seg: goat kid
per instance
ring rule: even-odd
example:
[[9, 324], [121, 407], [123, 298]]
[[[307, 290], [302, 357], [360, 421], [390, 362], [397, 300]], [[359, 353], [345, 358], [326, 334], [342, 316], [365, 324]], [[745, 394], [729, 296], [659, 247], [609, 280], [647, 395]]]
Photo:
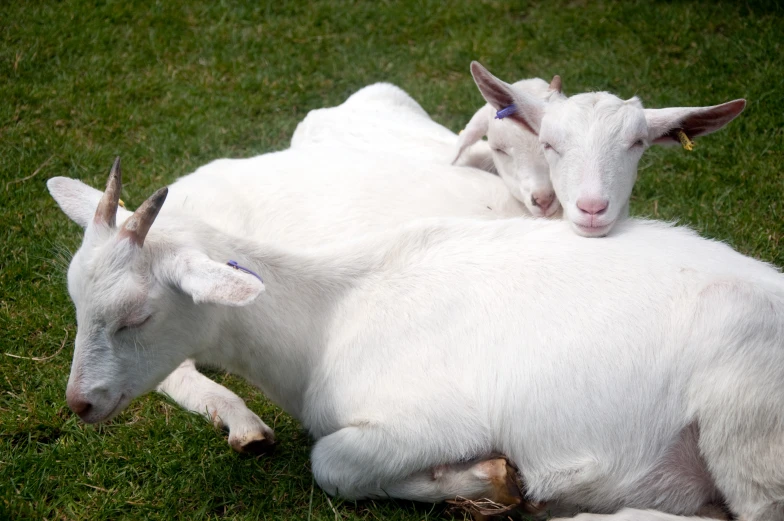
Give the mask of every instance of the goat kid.
[[[779, 271], [684, 229], [657, 222], [628, 220], [604, 241], [577, 237], [566, 223], [541, 220], [445, 220], [425, 222], [343, 245], [327, 244], [294, 254], [228, 233], [175, 208], [158, 216], [167, 193], [164, 187], [118, 224], [119, 172], [112, 176], [100, 204], [80, 210], [90, 217], [82, 245], [69, 265], [68, 288], [77, 310], [78, 330], [67, 394], [68, 405], [86, 422], [106, 421], [124, 409], [134, 398], [150, 390], [187, 358], [219, 365], [248, 379], [299, 420], [317, 440], [312, 453], [313, 476], [325, 491], [351, 499], [394, 497], [433, 502], [460, 496], [481, 498], [491, 486], [486, 457], [497, 450], [519, 467], [530, 501], [549, 501], [554, 511], [610, 513], [622, 507], [656, 510], [624, 510], [606, 519], [646, 521], [693, 515], [706, 505], [723, 498], [732, 513], [747, 521], [780, 521], [784, 516], [784, 475], [778, 463], [784, 458], [784, 281]], [[231, 258], [265, 279], [227, 266]]]
[[714, 106], [644, 109], [639, 99], [635, 97], [625, 101], [607, 92], [586, 93], [567, 97], [553, 93], [546, 102], [525, 90], [499, 80], [478, 62], [472, 62], [471, 71], [479, 90], [496, 111], [512, 106], [516, 109], [505, 119], [514, 122], [531, 135], [536, 137], [547, 161], [555, 193], [575, 232], [586, 237], [606, 236], [618, 221], [627, 217], [632, 189], [637, 177], [638, 163], [644, 151], [654, 144], [690, 144], [692, 138], [714, 132], [724, 127], [742, 112], [746, 102], [740, 99]]
[[[489, 165], [476, 165], [486, 170], [496, 172], [504, 181], [512, 194], [524, 204], [534, 217], [547, 217], [554, 216], [560, 208], [550, 177], [550, 169], [539, 143], [538, 137], [510, 119], [497, 117], [498, 108], [488, 103], [476, 112], [459, 136], [456, 155], [453, 164], [460, 164], [467, 154], [476, 157], [475, 149], [478, 144], [486, 143], [490, 150]], [[526, 92], [535, 98], [546, 102], [553, 96], [561, 96], [561, 80], [559, 76], [555, 76], [550, 84], [539, 78], [522, 80], [513, 84], [513, 88]], [[487, 142], [480, 140], [487, 135]]]

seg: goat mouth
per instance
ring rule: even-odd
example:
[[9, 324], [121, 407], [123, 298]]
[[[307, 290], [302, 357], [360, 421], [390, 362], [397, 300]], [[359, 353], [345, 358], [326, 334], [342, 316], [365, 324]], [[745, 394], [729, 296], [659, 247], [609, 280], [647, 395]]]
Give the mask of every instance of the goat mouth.
[[550, 217], [554, 215], [558, 212], [560, 208], [560, 203], [559, 205], [556, 201], [548, 207], [547, 211], [543, 212], [545, 217]]
[[583, 225], [573, 222], [572, 223], [580, 235], [588, 237], [601, 237], [607, 235], [613, 226], [616, 221], [610, 221], [609, 223], [602, 225]]
[[86, 423], [91, 424], [102, 423], [110, 420], [125, 409], [127, 405], [126, 397], [126, 393], [121, 393], [118, 399], [109, 412], [96, 417], [90, 416], [81, 419]]

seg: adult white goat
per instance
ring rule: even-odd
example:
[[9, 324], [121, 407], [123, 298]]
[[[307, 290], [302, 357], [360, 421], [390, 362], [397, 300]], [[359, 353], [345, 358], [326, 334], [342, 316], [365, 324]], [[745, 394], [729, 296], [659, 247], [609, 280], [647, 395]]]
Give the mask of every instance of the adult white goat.
[[[784, 516], [784, 345], [784, 278], [777, 270], [684, 229], [657, 222], [629, 221], [604, 241], [577, 237], [564, 222], [526, 219], [429, 221], [348, 244], [323, 244], [295, 254], [246, 239], [249, 233], [229, 234], [183, 210], [182, 186], [173, 185], [174, 207], [160, 212], [168, 191], [160, 189], [130, 216], [118, 206], [120, 179], [116, 169], [98, 206], [83, 207], [79, 215], [89, 215], [83, 243], [68, 268], [68, 288], [77, 310], [78, 330], [67, 394], [68, 405], [86, 422], [106, 421], [124, 409], [133, 398], [151, 390], [186, 357], [217, 364], [245, 377], [303, 423], [316, 440], [311, 459], [315, 480], [329, 493], [351, 498], [395, 497], [426, 501], [483, 495], [495, 485], [485, 457], [498, 450], [518, 465], [531, 500], [552, 502], [554, 509], [612, 512], [621, 507], [652, 508], [658, 511], [624, 510], [610, 519], [673, 520], [672, 514], [691, 515], [720, 497], [744, 521], [780, 521]], [[253, 209], [265, 204], [258, 198], [225, 202]], [[227, 266], [229, 258], [263, 277]], [[85, 202], [78, 197], [63, 206], [73, 210]]]
[[[348, 136], [337, 135], [334, 140], [318, 139], [309, 142], [303, 137], [295, 148], [246, 159], [220, 159], [205, 166], [174, 184], [169, 206], [177, 205], [194, 218], [205, 220], [218, 229], [251, 239], [303, 248], [317, 242], [339, 243], [365, 233], [378, 233], [400, 224], [424, 217], [457, 216], [491, 219], [527, 215], [526, 208], [510, 194], [498, 176], [472, 169], [450, 167], [446, 158], [437, 163], [410, 152], [404, 156], [399, 148], [368, 150], [343, 144]], [[274, 439], [274, 433], [236, 394], [200, 374], [191, 361], [186, 361], [158, 387], [184, 408], [202, 415], [229, 431], [229, 445], [238, 452], [265, 452]], [[65, 178], [52, 178], [48, 184], [51, 194], [69, 216], [85, 228], [93, 217], [83, 209], [97, 206], [103, 193], [78, 181]], [[377, 96], [390, 91], [386, 86], [372, 86], [359, 91]], [[445, 158], [451, 151], [452, 143], [441, 146]]]
[[[533, 216], [553, 216], [560, 208], [550, 177], [550, 169], [539, 143], [538, 137], [512, 120], [497, 115], [499, 109], [488, 103], [476, 112], [459, 136], [456, 155], [452, 164], [460, 164], [467, 156], [473, 158], [474, 166], [490, 171], [495, 171], [505, 182], [511, 193], [519, 200], [524, 203]], [[545, 102], [554, 96], [562, 97], [560, 76], [555, 76], [550, 84], [539, 78], [527, 79], [514, 83], [513, 87]], [[489, 165], [477, 162], [476, 146], [483, 143], [489, 147]], [[480, 140], [487, 135], [487, 142]]]
[[499, 80], [476, 61], [470, 67], [476, 83], [486, 100], [497, 110], [513, 107], [506, 118], [537, 137], [549, 165], [550, 175], [557, 197], [576, 233], [588, 237], [605, 236], [619, 220], [628, 216], [631, 193], [637, 176], [637, 166], [643, 152], [653, 144], [676, 144], [682, 141], [690, 147], [690, 139], [719, 130], [741, 113], [745, 106], [745, 100], [739, 99], [716, 106], [645, 109], [637, 97], [625, 101], [607, 92], [585, 93], [569, 97], [553, 95], [546, 102], [524, 90]]

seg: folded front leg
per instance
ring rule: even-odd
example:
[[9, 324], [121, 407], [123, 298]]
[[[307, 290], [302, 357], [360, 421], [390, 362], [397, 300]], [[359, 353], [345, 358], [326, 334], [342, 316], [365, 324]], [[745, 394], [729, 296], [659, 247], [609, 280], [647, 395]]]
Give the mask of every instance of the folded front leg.
[[186, 360], [176, 369], [158, 386], [157, 391], [169, 396], [181, 407], [201, 415], [211, 421], [218, 427], [229, 431], [229, 444], [236, 452], [258, 454], [268, 452], [274, 444], [274, 432], [259, 417], [248, 408], [242, 399], [230, 390], [206, 377], [197, 370], [192, 360]]

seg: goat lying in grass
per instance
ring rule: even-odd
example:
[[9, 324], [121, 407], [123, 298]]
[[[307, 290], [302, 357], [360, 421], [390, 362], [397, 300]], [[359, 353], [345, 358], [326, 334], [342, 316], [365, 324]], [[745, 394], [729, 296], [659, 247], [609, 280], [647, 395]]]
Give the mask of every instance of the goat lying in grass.
[[[527, 215], [525, 207], [511, 196], [498, 176], [481, 171], [419, 161], [416, 156], [402, 156], [393, 150], [386, 153], [362, 151], [327, 141], [299, 146], [288, 150], [247, 159], [217, 160], [174, 184], [170, 205], [179, 205], [183, 211], [227, 233], [294, 247], [304, 247], [318, 242], [339, 243], [365, 233], [379, 233], [402, 223], [425, 217], [458, 216], [492, 219]], [[237, 395], [200, 374], [191, 361], [186, 361], [158, 388], [186, 409], [203, 415], [229, 431], [229, 445], [238, 452], [265, 452], [274, 438], [273, 432]], [[102, 193], [73, 179], [54, 178], [48, 184], [52, 196], [74, 220], [85, 226], [93, 216], [84, 213], [84, 208], [97, 205]]]
[[[498, 79], [477, 62], [472, 62], [471, 70], [478, 88], [492, 108], [498, 111], [506, 109], [504, 120], [516, 124], [521, 131], [512, 136], [507, 125], [490, 127], [499, 130], [502, 138], [493, 138], [507, 145], [492, 147], [496, 166], [509, 161], [508, 151], [522, 149], [530, 156], [531, 142], [536, 139], [547, 163], [556, 196], [575, 232], [586, 237], [605, 236], [619, 220], [628, 216], [631, 193], [637, 176], [637, 166], [643, 152], [653, 144], [676, 144], [680, 142], [690, 148], [691, 138], [714, 132], [722, 128], [740, 114], [745, 106], [745, 100], [739, 99], [716, 106], [645, 109], [636, 97], [626, 101], [606, 92], [593, 92], [566, 97], [560, 93], [560, 79], [556, 83], [549, 96], [532, 94], [531, 89], [508, 84]], [[522, 189], [512, 192], [531, 208], [527, 191]], [[514, 172], [505, 176], [510, 184], [515, 185]], [[499, 168], [501, 175], [507, 170]]]
[[[613, 512], [624, 507], [656, 511], [624, 510], [607, 519], [675, 521], [674, 515], [692, 516], [705, 506], [723, 499], [732, 513], [747, 521], [778, 521], [784, 518], [784, 386], [784, 278], [776, 269], [684, 229], [657, 222], [629, 220], [603, 241], [574, 235], [566, 222], [539, 220], [430, 220], [353, 242], [320, 241], [297, 252], [252, 241], [248, 232], [266, 225], [249, 220], [233, 234], [186, 210], [184, 183], [171, 186], [172, 204], [163, 206], [168, 191], [162, 188], [131, 214], [118, 207], [120, 176], [115, 168], [100, 202], [90, 204], [77, 194], [62, 194], [58, 202], [86, 231], [68, 270], [68, 288], [77, 310], [78, 329], [67, 395], [68, 405], [87, 423], [106, 421], [123, 410], [134, 398], [155, 388], [178, 364], [189, 358], [221, 366], [248, 379], [302, 423], [316, 440], [311, 463], [316, 481], [326, 492], [354, 499], [395, 497], [432, 502], [460, 496], [471, 499], [495, 494], [510, 468], [489, 455], [502, 452], [519, 467], [529, 501], [549, 501], [555, 511]], [[256, 191], [252, 199], [212, 197], [213, 204], [253, 209], [265, 204]], [[243, 269], [226, 265], [233, 258]]]

